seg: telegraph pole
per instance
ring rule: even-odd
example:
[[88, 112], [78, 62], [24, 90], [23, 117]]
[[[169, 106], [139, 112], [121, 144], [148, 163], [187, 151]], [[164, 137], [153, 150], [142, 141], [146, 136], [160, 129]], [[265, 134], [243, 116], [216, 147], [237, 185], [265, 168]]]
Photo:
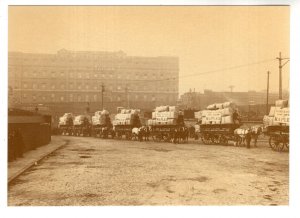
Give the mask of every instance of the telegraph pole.
[[127, 104], [127, 108], [129, 109], [129, 99], [128, 90], [129, 92], [127, 85], [127, 83], [125, 87], [125, 92]]
[[[281, 52], [279, 52], [279, 57], [275, 58], [279, 60], [279, 98], [281, 101], [282, 97], [282, 69], [285, 64], [289, 62], [289, 58], [282, 58], [281, 56]], [[288, 60], [283, 64], [282, 65], [282, 60]]]
[[101, 99], [102, 107], [102, 111], [104, 108], [103, 96], [105, 89], [105, 87], [103, 83], [101, 85], [101, 97], [102, 101]]
[[269, 93], [269, 76], [270, 72], [268, 70], [267, 72], [267, 95], [266, 110], [266, 114], [268, 114], [268, 109], [269, 105], [268, 107]]

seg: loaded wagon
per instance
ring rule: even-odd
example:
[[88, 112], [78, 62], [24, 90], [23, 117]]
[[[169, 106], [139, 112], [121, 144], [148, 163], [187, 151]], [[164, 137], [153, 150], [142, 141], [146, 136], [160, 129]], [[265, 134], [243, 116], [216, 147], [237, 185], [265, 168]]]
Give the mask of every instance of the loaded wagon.
[[269, 144], [272, 149], [276, 151], [282, 151], [286, 149], [289, 150], [289, 126], [285, 125], [277, 125], [275, 126], [267, 126], [265, 129], [265, 135], [269, 136]]
[[115, 116], [115, 118], [113, 122], [114, 127], [114, 130], [116, 138], [121, 139], [122, 139], [124, 135], [127, 140], [131, 140], [134, 136], [133, 132], [132, 134], [132, 129], [141, 127], [141, 124], [139, 116], [140, 110], [138, 109], [130, 109], [118, 108], [118, 112]]
[[154, 112], [152, 112], [152, 119], [148, 119], [148, 127], [149, 125], [151, 131], [151, 135], [154, 141], [162, 141], [169, 142], [173, 140], [176, 141], [176, 139], [182, 139], [187, 142], [188, 132], [188, 131], [184, 124], [184, 121], [183, 114], [180, 113], [177, 106], [160, 106], [155, 108]]
[[91, 132], [92, 136], [97, 137], [104, 138], [108, 138], [110, 135], [112, 139], [113, 138], [115, 137], [115, 131], [113, 130], [113, 126], [110, 119], [109, 114], [109, 112], [105, 110], [101, 111], [99, 111], [95, 112], [95, 114], [92, 118], [92, 128]]
[[236, 141], [236, 137], [234, 134], [234, 130], [240, 127], [242, 125], [240, 124], [236, 124], [233, 123], [229, 124], [200, 124], [200, 129], [196, 127], [196, 133], [197, 137], [200, 137], [203, 143], [206, 144], [219, 144], [228, 145], [229, 140], [230, 141]]
[[80, 116], [76, 116], [74, 120], [73, 135], [76, 136], [91, 136], [92, 125], [91, 124], [90, 117], [86, 115], [78, 115]]
[[264, 134], [268, 136], [269, 136], [269, 144], [272, 149], [276, 151], [290, 150], [289, 149], [289, 112], [288, 101], [286, 100], [279, 100], [275, 101], [275, 106], [272, 106], [270, 110], [269, 115], [264, 116], [263, 122], [264, 124]]
[[184, 125], [180, 124], [182, 125], [177, 124], [179, 125], [150, 125], [151, 129], [151, 137], [152, 137], [154, 141], [158, 141], [171, 142], [175, 137], [176, 132], [180, 127], [184, 127]]
[[70, 113], [66, 113], [61, 117], [59, 118], [59, 122], [58, 127], [59, 133], [62, 135], [73, 135], [73, 115]]
[[235, 130], [239, 128], [242, 124], [235, 104], [231, 102], [223, 102], [225, 103], [220, 103], [208, 105], [206, 109], [195, 113], [195, 118], [198, 119], [198, 123], [195, 126], [195, 139], [201, 138], [202, 142], [205, 144], [222, 144], [227, 145], [231, 141], [236, 141], [237, 139], [234, 133]]

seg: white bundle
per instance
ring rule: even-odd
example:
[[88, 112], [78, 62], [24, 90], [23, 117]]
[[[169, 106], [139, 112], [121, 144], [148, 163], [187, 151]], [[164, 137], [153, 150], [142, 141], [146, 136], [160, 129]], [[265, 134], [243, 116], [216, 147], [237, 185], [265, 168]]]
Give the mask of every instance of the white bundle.
[[138, 115], [140, 112], [140, 110], [138, 109], [132, 109], [130, 113], [133, 114], [134, 114]]
[[197, 111], [199, 112], [194, 112], [195, 118], [197, 119], [201, 119], [202, 117], [202, 111]]
[[178, 106], [169, 106], [169, 111], [172, 112], [178, 112], [179, 110]]
[[280, 124], [280, 123], [284, 124], [289, 125], [289, 108], [281, 108], [283, 109], [279, 109], [275, 110], [274, 119], [274, 124], [275, 122]]
[[105, 115], [99, 115], [101, 116], [95, 115], [97, 116], [93, 116], [92, 119], [92, 124], [95, 125], [105, 125], [106, 119]]
[[132, 114], [126, 114], [128, 113], [124, 114], [120, 113], [122, 114], [116, 114], [115, 116], [115, 120], [120, 120], [131, 119], [132, 118]]
[[101, 115], [109, 115], [109, 112], [107, 110], [103, 110], [101, 113]]
[[173, 119], [178, 117], [178, 112], [165, 111], [163, 112], [153, 112], [155, 113], [153, 118], [152, 116], [153, 120], [155, 116], [156, 120], [158, 118], [171, 118]]
[[71, 113], [66, 113], [62, 116], [64, 117], [71, 118], [73, 117], [73, 114]]
[[158, 106], [160, 107], [156, 107], [155, 111], [158, 112], [169, 111], [169, 106]]
[[215, 107], [218, 109], [223, 109], [223, 103], [219, 103], [215, 104]]
[[220, 111], [221, 115], [224, 116], [229, 116], [233, 114], [233, 109], [230, 107], [228, 107], [223, 109], [217, 110]]
[[223, 108], [230, 108], [235, 109], [236, 108], [236, 104], [232, 102], [224, 102], [223, 104]]
[[277, 107], [284, 108], [288, 107], [288, 100], [276, 100], [275, 103], [276, 108]]
[[223, 116], [221, 122], [223, 124], [232, 124], [233, 122], [233, 117], [231, 116]]
[[216, 105], [214, 104], [209, 105], [207, 106], [207, 110], [212, 110], [216, 109]]
[[271, 106], [269, 114], [269, 116], [273, 116], [272, 117], [275, 115], [275, 111], [279, 109], [281, 109], [279, 108], [281, 107]]

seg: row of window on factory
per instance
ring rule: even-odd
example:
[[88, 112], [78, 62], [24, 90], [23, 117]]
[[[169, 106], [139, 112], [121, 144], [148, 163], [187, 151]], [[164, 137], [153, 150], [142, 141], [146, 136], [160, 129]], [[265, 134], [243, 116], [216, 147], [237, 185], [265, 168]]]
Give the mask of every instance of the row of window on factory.
[[174, 80], [175, 75], [173, 71], [159, 72], [149, 72], [151, 71], [143, 72], [132, 72], [128, 71], [123, 72], [107, 71], [108, 70], [98, 72], [88, 71], [51, 71], [35, 71], [37, 70], [30, 71], [21, 71], [17, 71], [11, 72], [11, 70], [9, 74], [16, 78], [20, 77], [27, 78], [61, 78], [94, 79], [117, 79], [138, 80], [142, 80], [169, 79]]
[[[66, 95], [52, 93], [48, 95], [40, 95], [23, 93], [21, 101], [24, 102], [78, 102], [92, 102], [101, 101], [101, 95], [97, 94], [88, 94], [84, 95], [80, 94], [64, 94]], [[174, 96], [167, 95], [158, 97], [154, 95], [140, 94], [129, 94], [128, 96], [128, 100], [131, 101], [158, 101], [156, 100], [163, 101], [172, 101], [176, 100], [176, 97]], [[104, 99], [106, 102], [109, 101], [111, 102], [118, 101], [118, 102], [127, 100], [126, 96], [111, 95], [109, 96], [105, 96]]]
[[[72, 82], [68, 83], [41, 83], [23, 82], [22, 85], [22, 89], [45, 90], [102, 90], [102, 83], [92, 83], [94, 84], [88, 83], [83, 83], [79, 82], [75, 83]], [[104, 83], [104, 91], [123, 91], [127, 88], [128, 91], [156, 91], [177, 92], [176, 87], [178, 87], [174, 84], [170, 85], [165, 82], [159, 82], [154, 84], [152, 83], [147, 84], [147, 83], [122, 84], [108, 84]], [[18, 82], [14, 82], [13, 87], [15, 89], [20, 89]]]

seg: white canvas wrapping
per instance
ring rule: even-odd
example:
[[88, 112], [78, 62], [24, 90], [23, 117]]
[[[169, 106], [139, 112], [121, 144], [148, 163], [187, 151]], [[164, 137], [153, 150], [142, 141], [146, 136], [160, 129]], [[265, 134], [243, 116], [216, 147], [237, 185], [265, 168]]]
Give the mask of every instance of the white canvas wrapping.
[[214, 104], [210, 104], [212, 105], [208, 105], [207, 108], [208, 110], [212, 110], [216, 109], [216, 105]]
[[179, 110], [178, 106], [169, 106], [169, 111], [172, 112], [178, 112]]
[[222, 116], [229, 116], [233, 114], [233, 109], [230, 107], [229, 107], [219, 110]]
[[223, 103], [219, 103], [215, 104], [215, 107], [218, 109], [223, 109]]
[[284, 108], [280, 109], [276, 109], [275, 111], [274, 118], [274, 123], [280, 123], [289, 124], [289, 108]]
[[232, 102], [224, 102], [223, 104], [223, 108], [228, 108], [229, 107], [234, 109], [235, 107], [236, 109], [236, 104]]
[[163, 118], [171, 118], [173, 119], [178, 117], [178, 112], [175, 112], [166, 111], [162, 112], [155, 112], [155, 117], [156, 119]]
[[277, 107], [284, 108], [288, 107], [288, 100], [276, 100], [275, 103], [276, 108]]
[[275, 115], [275, 111], [278, 109], [280, 109], [280, 107], [272, 106], [271, 106], [269, 114], [269, 116], [273, 116], [272, 117]]
[[202, 117], [202, 112], [200, 111], [196, 112], [194, 112], [194, 115], [196, 119], [201, 119]]
[[221, 119], [222, 124], [229, 124], [233, 123], [233, 119], [232, 116], [226, 116], [222, 117], [222, 121]]

